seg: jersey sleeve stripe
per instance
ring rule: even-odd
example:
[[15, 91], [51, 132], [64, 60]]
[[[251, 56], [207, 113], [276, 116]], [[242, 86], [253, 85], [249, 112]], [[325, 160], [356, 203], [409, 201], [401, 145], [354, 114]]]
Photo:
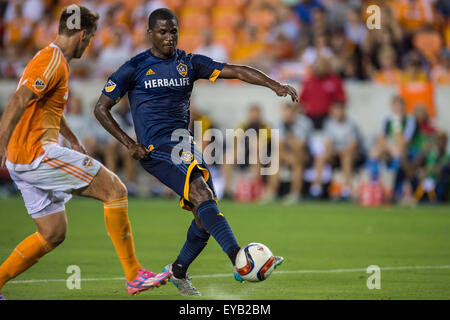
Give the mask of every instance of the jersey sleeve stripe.
[[57, 50], [55, 49], [53, 49], [53, 52], [52, 57], [43, 74], [43, 75], [47, 80], [47, 76], [48, 72], [51, 68], [55, 61], [57, 54]]
[[50, 70], [48, 76], [45, 78], [48, 80], [50, 80], [55, 72], [59, 66], [61, 61], [61, 58], [62, 54], [57, 50], [58, 51], [57, 55], [57, 59], [54, 64], [54, 65]]

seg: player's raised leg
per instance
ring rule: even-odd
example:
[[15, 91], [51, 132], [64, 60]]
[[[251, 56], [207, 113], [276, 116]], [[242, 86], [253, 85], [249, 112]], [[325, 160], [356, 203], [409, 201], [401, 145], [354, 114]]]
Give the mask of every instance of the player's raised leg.
[[197, 218], [192, 220], [191, 224], [187, 232], [187, 238], [175, 262], [166, 266], [163, 271], [170, 271], [173, 275], [171, 281], [178, 289], [181, 295], [185, 296], [189, 296], [193, 295], [200, 296], [201, 294], [192, 284], [188, 275], [187, 270], [189, 266], [203, 250], [205, 248], [210, 237], [210, 234], [202, 227]]
[[132, 295], [139, 293], [150, 288], [157, 287], [167, 282], [171, 275], [171, 272], [155, 273], [143, 269], [136, 257], [133, 237], [130, 223], [128, 215], [128, 197], [126, 187], [118, 177], [103, 165], [88, 187], [74, 192], [79, 195], [90, 197], [100, 200], [104, 202], [104, 212], [106, 228], [109, 235], [114, 246], [125, 273], [127, 290]]
[[213, 193], [206, 182], [203, 176], [198, 176], [190, 182], [189, 201], [195, 206], [194, 214], [205, 230], [215, 238], [234, 266], [236, 255], [240, 248], [238, 244], [235, 236], [226, 218], [219, 210], [216, 202], [213, 197]]
[[205, 246], [211, 234], [227, 255], [234, 266], [236, 255], [240, 248], [234, 235], [224, 215], [219, 211], [212, 191], [201, 174], [193, 174], [190, 180], [189, 187], [189, 199], [187, 199], [193, 206], [192, 210], [195, 218], [188, 229], [186, 241], [181, 250], [175, 262], [165, 267], [165, 270], [172, 271], [173, 275], [171, 282], [178, 288], [181, 295], [201, 295], [199, 291], [195, 288], [188, 277], [187, 270], [189, 266], [201, 252]]

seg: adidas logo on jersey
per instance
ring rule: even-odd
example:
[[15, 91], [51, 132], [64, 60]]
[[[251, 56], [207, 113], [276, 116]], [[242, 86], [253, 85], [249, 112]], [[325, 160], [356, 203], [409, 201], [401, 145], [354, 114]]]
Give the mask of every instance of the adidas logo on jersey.
[[155, 74], [155, 73], [150, 67], [146, 74], [147, 75], [151, 75]]

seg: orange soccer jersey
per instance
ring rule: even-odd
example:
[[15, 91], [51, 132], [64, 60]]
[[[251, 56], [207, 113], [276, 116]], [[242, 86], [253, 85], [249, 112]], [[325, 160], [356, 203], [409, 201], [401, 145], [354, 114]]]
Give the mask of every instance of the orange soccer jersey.
[[26, 86], [36, 94], [37, 98], [30, 101], [21, 119], [18, 123], [11, 137], [8, 147], [8, 160], [13, 163], [18, 164], [29, 164], [35, 159], [44, 153], [42, 144], [59, 141], [60, 122], [63, 112], [64, 106], [67, 101], [69, 88], [68, 77], [69, 70], [67, 61], [66, 61], [60, 48], [53, 44], [50, 45], [38, 52], [28, 64], [19, 82], [18, 87]]

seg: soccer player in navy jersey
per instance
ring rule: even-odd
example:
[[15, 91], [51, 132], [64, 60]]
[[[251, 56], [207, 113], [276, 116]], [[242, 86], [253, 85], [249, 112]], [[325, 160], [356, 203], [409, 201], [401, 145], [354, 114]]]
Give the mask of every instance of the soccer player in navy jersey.
[[[281, 84], [252, 67], [219, 62], [203, 55], [189, 54], [176, 48], [178, 39], [178, 21], [176, 15], [168, 9], [162, 8], [151, 12], [148, 23], [148, 32], [151, 42], [151, 48], [137, 55], [126, 62], [114, 73], [110, 76], [95, 107], [94, 115], [106, 130], [127, 147], [132, 157], [140, 162], [143, 168], [177, 193], [181, 198], [180, 203], [182, 207], [193, 212], [194, 217], [187, 233], [187, 239], [175, 262], [166, 266], [164, 270], [173, 272], [172, 281], [183, 295], [201, 295], [188, 279], [187, 270], [189, 266], [205, 247], [211, 234], [228, 256], [234, 266], [237, 253], [240, 247], [226, 219], [217, 206], [214, 188], [209, 172], [201, 153], [194, 145], [193, 138], [188, 130], [190, 97], [194, 82], [199, 79], [208, 79], [214, 83], [217, 78], [230, 79], [239, 79], [245, 82], [270, 88], [279, 96], [290, 96], [294, 102], [298, 100], [297, 92], [292, 86]], [[112, 116], [110, 110], [127, 92], [137, 137], [136, 142], [124, 132]], [[173, 141], [172, 136], [176, 129], [185, 129], [186, 135], [182, 141]], [[278, 265], [283, 261], [283, 257], [276, 257], [274, 265]], [[238, 281], [242, 280], [235, 270], [235, 277]]]

